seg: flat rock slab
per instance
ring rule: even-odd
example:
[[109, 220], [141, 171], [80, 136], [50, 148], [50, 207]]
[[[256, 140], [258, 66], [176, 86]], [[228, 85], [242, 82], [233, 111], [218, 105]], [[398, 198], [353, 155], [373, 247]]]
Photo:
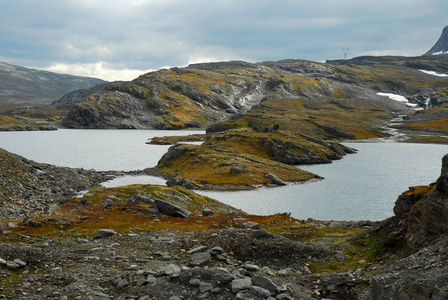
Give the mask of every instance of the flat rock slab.
[[198, 253], [194, 253], [191, 257], [191, 263], [189, 263], [193, 266], [204, 266], [208, 265], [211, 261], [211, 254], [206, 252], [200, 252]]

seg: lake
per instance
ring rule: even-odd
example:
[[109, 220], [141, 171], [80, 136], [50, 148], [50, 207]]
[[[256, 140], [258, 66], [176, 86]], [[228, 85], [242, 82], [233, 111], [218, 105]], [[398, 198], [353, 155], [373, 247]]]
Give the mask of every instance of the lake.
[[[198, 192], [250, 213], [264, 215], [290, 211], [293, 217], [302, 219], [311, 218], [325, 220], [381, 220], [393, 215], [393, 208], [396, 198], [410, 186], [426, 185], [436, 180], [440, 174], [441, 159], [448, 151], [447, 145], [372, 142], [367, 143], [344, 143], [345, 145], [358, 149], [358, 153], [345, 156], [342, 160], [336, 161], [331, 164], [304, 166], [302, 168], [326, 178], [322, 181], [274, 188], [264, 188], [254, 191], [232, 192], [222, 192], [202, 191]], [[150, 145], [144, 143], [153, 136], [184, 135], [202, 132], [196, 131], [115, 130], [78, 130], [62, 129], [57, 131], [13, 132], [0, 132], [0, 147], [12, 152], [37, 161], [62, 166], [101, 170], [135, 170], [155, 166], [160, 158], [170, 146]], [[117, 179], [119, 184], [144, 183], [162, 184], [163, 180], [144, 176], [140, 177]], [[110, 186], [116, 183], [104, 184]]]

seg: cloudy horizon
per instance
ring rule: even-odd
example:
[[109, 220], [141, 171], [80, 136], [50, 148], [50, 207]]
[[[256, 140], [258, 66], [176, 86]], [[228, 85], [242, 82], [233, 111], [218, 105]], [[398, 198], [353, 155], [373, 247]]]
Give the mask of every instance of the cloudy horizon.
[[95, 0], [40, 0], [0, 0], [0, 61], [32, 68], [83, 76], [97, 77], [107, 80], [130, 80], [146, 72], [174, 66], [182, 67], [192, 63], [231, 60], [243, 60], [251, 62], [302, 59], [317, 61], [344, 58], [343, 48], [349, 48], [348, 57], [367, 55], [389, 55], [416, 56], [424, 54], [435, 44], [445, 26], [448, 2], [440, 0], [417, 1], [413, 0], [381, 0], [364, 2], [357, 0], [322, 0], [318, 1], [286, 0], [231, 0], [216, 2], [200, 0]]

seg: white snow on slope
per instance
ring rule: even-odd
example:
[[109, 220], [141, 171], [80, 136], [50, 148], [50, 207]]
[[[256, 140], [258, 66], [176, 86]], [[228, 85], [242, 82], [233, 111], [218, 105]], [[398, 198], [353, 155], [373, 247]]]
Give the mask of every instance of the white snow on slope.
[[408, 99], [403, 96], [391, 93], [386, 93], [378, 92], [377, 95], [381, 96], [385, 96], [392, 100], [402, 102], [406, 102], [406, 106], [407, 105], [411, 107], [416, 107], [417, 105], [418, 104], [409, 103]]
[[448, 51], [444, 51], [443, 50], [436, 52], [431, 55], [443, 55], [448, 54]]
[[446, 74], [438, 73], [434, 71], [422, 70], [420, 68], [419, 72], [420, 71], [427, 74], [436, 76], [441, 77], [448, 77], [448, 74]]

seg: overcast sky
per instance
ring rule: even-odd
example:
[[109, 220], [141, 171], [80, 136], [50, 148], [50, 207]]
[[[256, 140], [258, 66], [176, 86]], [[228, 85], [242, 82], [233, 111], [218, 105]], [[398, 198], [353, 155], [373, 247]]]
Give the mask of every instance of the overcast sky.
[[448, 25], [448, 0], [268, 0], [38, 0], [0, 0], [0, 60], [12, 64], [70, 74], [97, 77], [107, 80], [130, 80], [148, 71], [166, 67], [183, 66], [196, 62], [231, 60], [244, 60], [252, 62], [288, 59], [304, 59], [317, 61], [344, 58], [343, 48], [349, 48], [348, 57], [364, 55], [392, 55], [415, 56], [423, 54], [431, 48], [440, 36], [443, 28]]

